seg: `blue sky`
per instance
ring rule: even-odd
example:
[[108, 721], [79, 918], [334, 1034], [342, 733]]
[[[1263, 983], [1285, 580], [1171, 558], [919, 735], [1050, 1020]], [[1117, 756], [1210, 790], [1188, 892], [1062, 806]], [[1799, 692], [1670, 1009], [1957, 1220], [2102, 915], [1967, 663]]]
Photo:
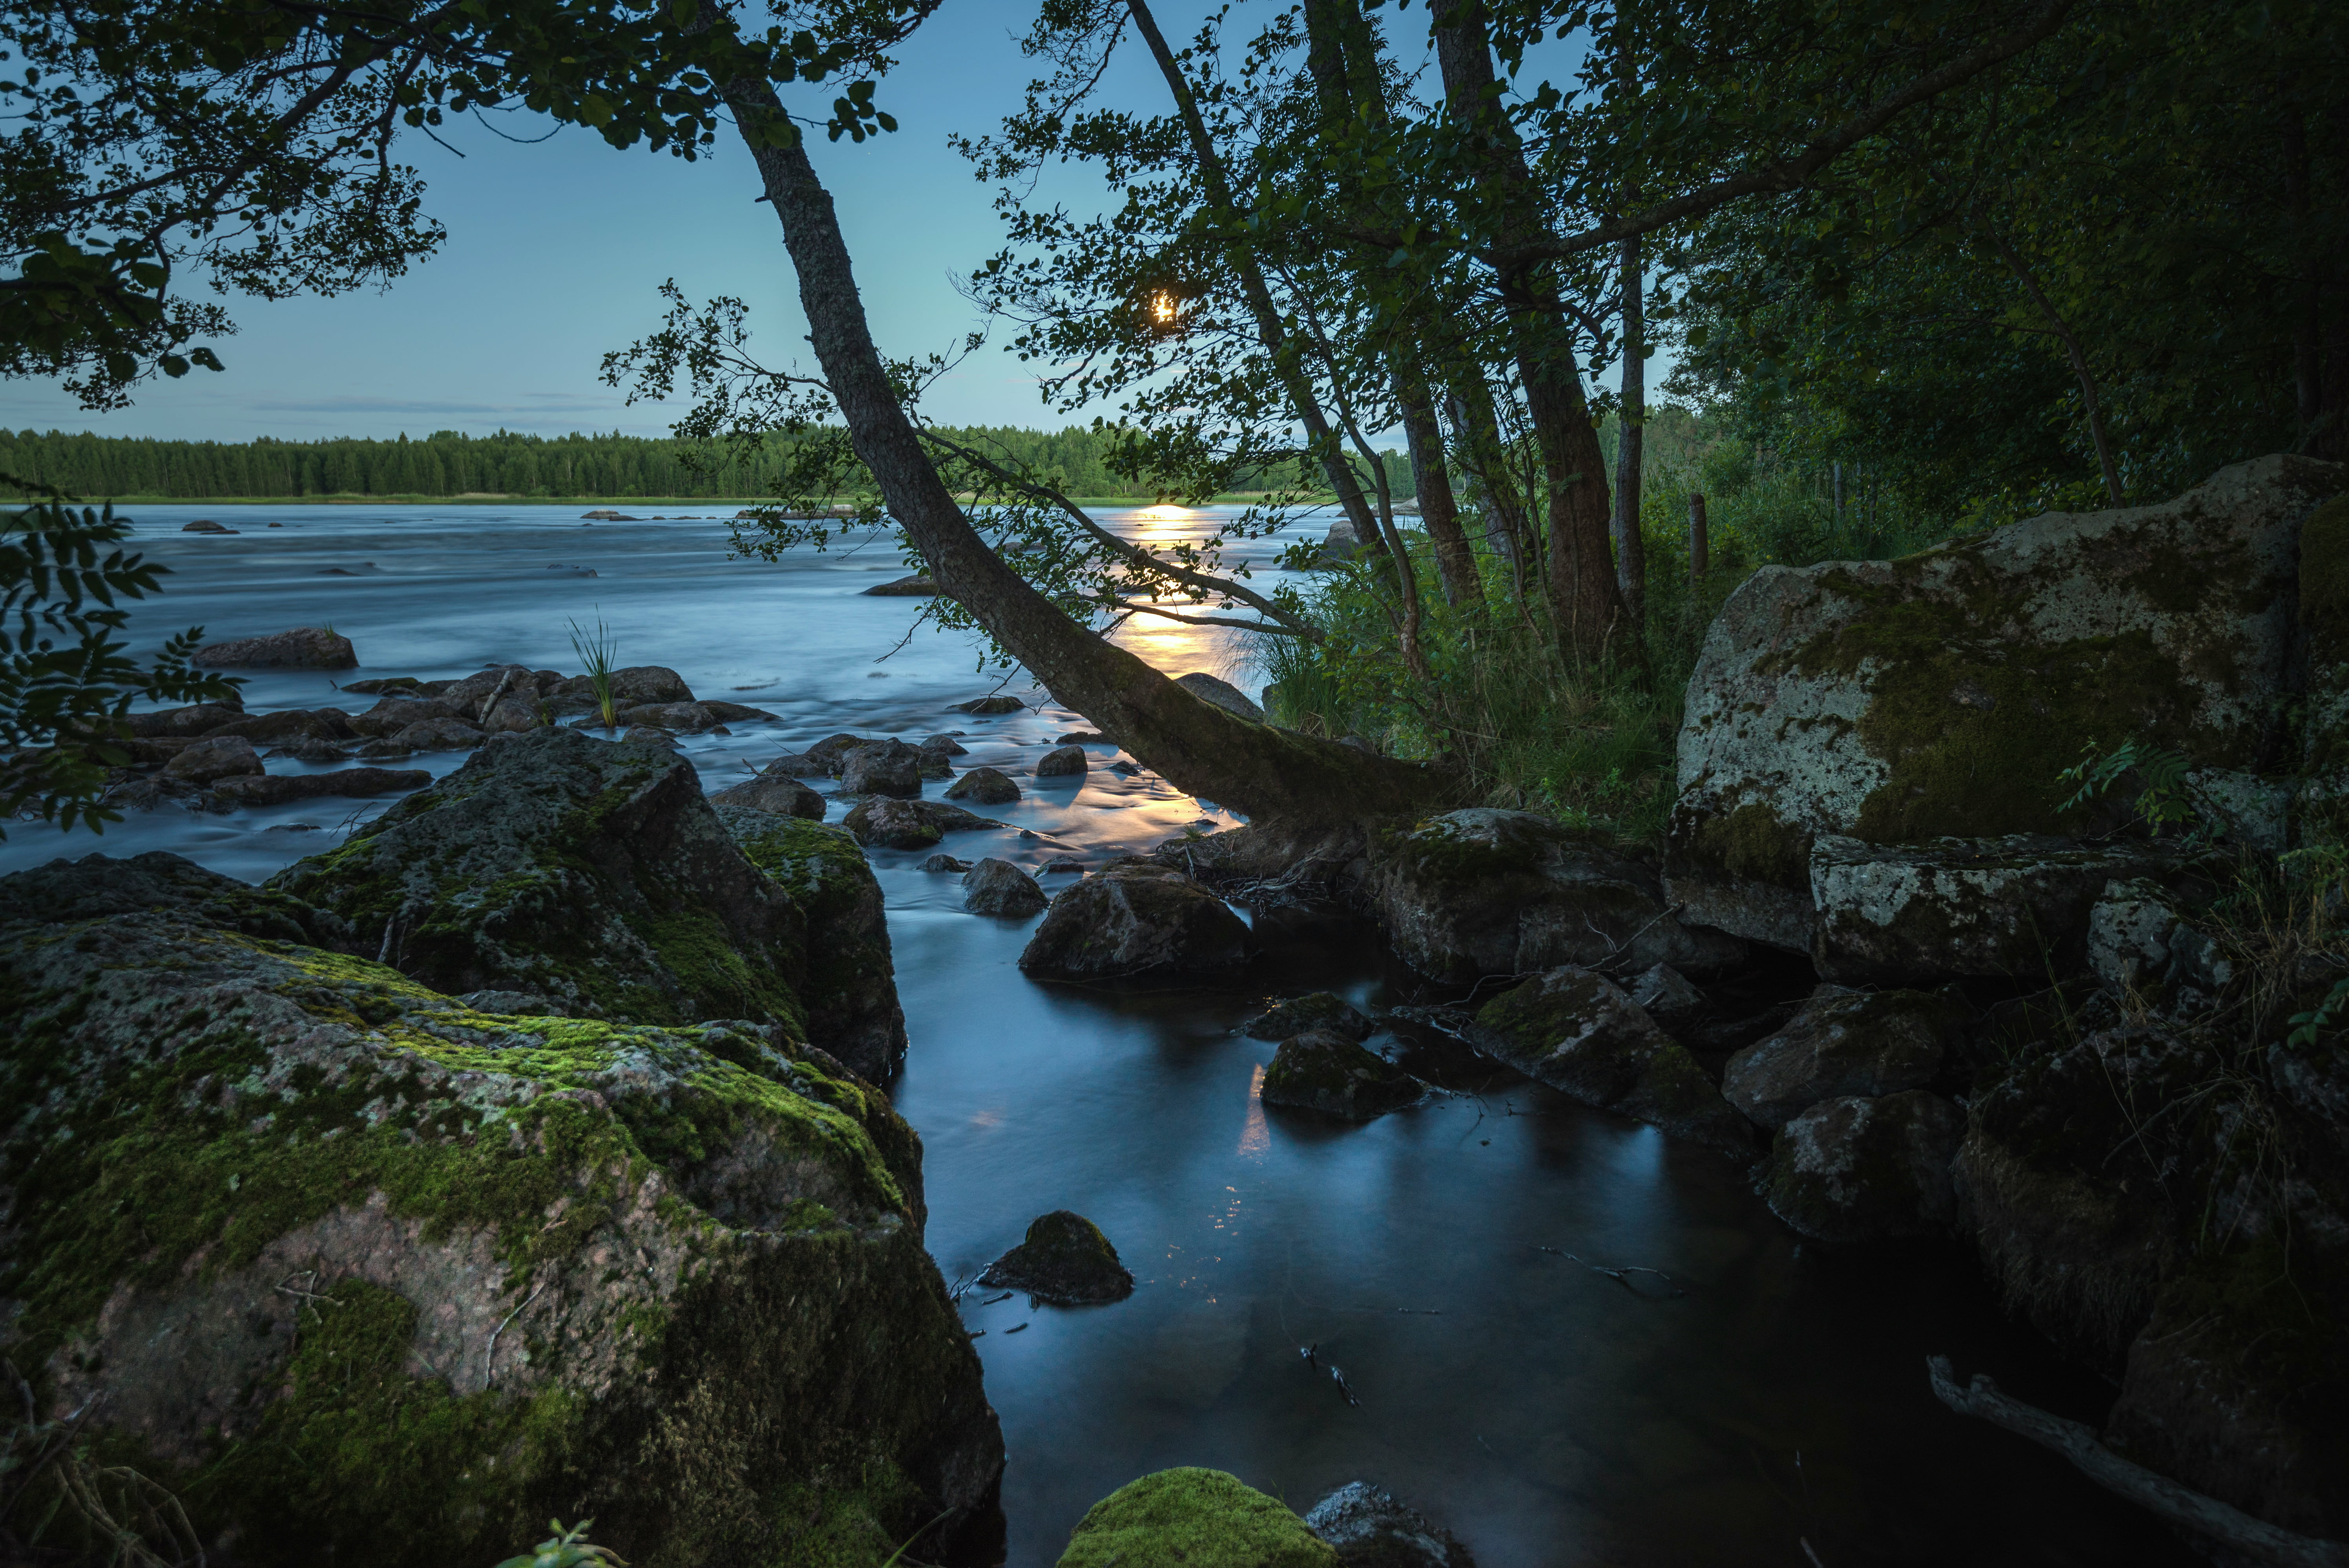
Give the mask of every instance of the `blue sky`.
[[[241, 333], [219, 345], [227, 370], [145, 386], [131, 410], [94, 415], [42, 382], [0, 382], [0, 421], [10, 427], [230, 441], [510, 429], [552, 433], [580, 430], [667, 433], [660, 409], [627, 406], [595, 376], [601, 355], [649, 329], [659, 317], [657, 286], [672, 275], [693, 298], [730, 293], [748, 301], [771, 364], [799, 346], [804, 331], [779, 229], [740, 144], [721, 140], [714, 157], [689, 165], [666, 154], [616, 151], [575, 128], [538, 145], [514, 145], [468, 123], [448, 133], [461, 159], [418, 137], [405, 150], [429, 181], [427, 206], [450, 231], [442, 252], [384, 292], [277, 303], [230, 299]], [[1016, 107], [1033, 69], [1014, 41], [1034, 16], [1033, 0], [949, 0], [905, 49], [879, 97], [901, 130], [862, 145], [815, 143], [814, 157], [837, 202], [883, 352], [907, 355], [950, 348], [978, 321], [951, 285], [1000, 244], [990, 192], [946, 143], [948, 132], [985, 133]], [[1032, 377], [1010, 356], [991, 346], [931, 392], [925, 406], [946, 421], [1050, 427], [1066, 421], [1040, 404]], [[1165, 88], [1130, 38], [1106, 92], [1146, 113], [1163, 109]], [[1071, 202], [1095, 200], [1097, 175], [1077, 171], [1061, 187]], [[1162, 25], [1185, 31], [1200, 6], [1167, 5]], [[824, 113], [828, 93], [803, 107]]]

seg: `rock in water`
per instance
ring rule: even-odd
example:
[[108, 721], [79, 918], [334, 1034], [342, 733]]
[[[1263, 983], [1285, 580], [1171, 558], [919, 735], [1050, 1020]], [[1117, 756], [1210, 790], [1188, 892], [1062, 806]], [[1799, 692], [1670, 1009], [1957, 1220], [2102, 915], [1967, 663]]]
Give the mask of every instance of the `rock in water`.
[[251, 740], [239, 736], [202, 738], [176, 753], [161, 769], [162, 777], [196, 784], [212, 784], [231, 777], [262, 774], [265, 770]]
[[222, 725], [245, 717], [240, 706], [208, 703], [132, 714], [122, 721], [131, 736], [141, 738], [186, 738], [202, 735]]
[[358, 663], [350, 639], [326, 628], [306, 628], [204, 645], [191, 657], [191, 663], [202, 668], [283, 668], [328, 670], [355, 668]]
[[902, 1065], [907, 1044], [903, 1014], [894, 981], [894, 963], [881, 888], [862, 851], [845, 830], [802, 818], [727, 807], [718, 816], [751, 862], [784, 888], [805, 919], [804, 968], [798, 972], [797, 990], [810, 1040], [869, 1080], [884, 1082]]
[[1539, 975], [1487, 1003], [1478, 1012], [1473, 1041], [1481, 1050], [1578, 1099], [1655, 1125], [1667, 1133], [1735, 1153], [1749, 1153], [1754, 1143], [1745, 1121], [1723, 1097], [1686, 1048], [1670, 1038], [1614, 984], [1588, 969], [1562, 968]]
[[1381, 1489], [1358, 1480], [1330, 1493], [1304, 1516], [1308, 1529], [1336, 1550], [1343, 1568], [1475, 1568], [1474, 1557], [1456, 1538]]
[[965, 712], [978, 716], [992, 716], [1024, 711], [1026, 705], [1018, 699], [1006, 695], [997, 695], [972, 700], [951, 705], [951, 711]]
[[361, 754], [372, 757], [407, 755], [420, 753], [476, 749], [487, 740], [485, 732], [457, 718], [433, 718], [412, 722], [360, 748]]
[[847, 752], [841, 760], [842, 792], [850, 794], [879, 794], [907, 798], [919, 796], [922, 788], [921, 753], [902, 742], [892, 739], [862, 745]]
[[1203, 700], [1243, 718], [1260, 723], [1265, 722], [1265, 714], [1262, 709], [1235, 687], [1215, 676], [1202, 672], [1194, 672], [1178, 677], [1175, 683]]
[[1246, 1025], [1243, 1032], [1250, 1038], [1269, 1041], [1283, 1041], [1314, 1029], [1331, 1030], [1356, 1043], [1367, 1038], [1375, 1029], [1371, 1020], [1334, 993], [1320, 992], [1281, 1001]]
[[968, 771], [946, 790], [945, 794], [948, 800], [970, 800], [981, 805], [997, 805], [1017, 801], [1022, 796], [1015, 782], [993, 767], [978, 767]]
[[788, 815], [820, 822], [827, 812], [825, 797], [785, 774], [768, 772], [747, 782], [713, 794], [709, 797], [713, 806], [734, 806], [774, 815]]
[[[694, 693], [676, 670], [663, 667], [627, 667], [610, 671], [609, 686], [616, 706], [622, 709], [641, 704], [694, 701]], [[556, 680], [541, 692], [549, 698], [595, 698], [592, 677], [583, 675]], [[486, 689], [474, 698], [487, 695]]]
[[921, 848], [937, 843], [944, 833], [1005, 827], [1009, 826], [945, 803], [878, 795], [869, 796], [849, 811], [842, 823], [860, 842], [869, 846], [904, 849]]
[[968, 754], [968, 748], [961, 744], [957, 737], [959, 732], [947, 732], [928, 736], [920, 743], [919, 750], [947, 757]]
[[1098, 1303], [1121, 1300], [1132, 1293], [1134, 1282], [1105, 1235], [1090, 1220], [1069, 1210], [1056, 1210], [1038, 1218], [1030, 1227], [1022, 1242], [999, 1259], [979, 1276], [981, 1284], [1025, 1292], [1045, 1301], [1061, 1304]]
[[1619, 969], [1642, 969], [1661, 961], [1699, 975], [1729, 967], [1743, 955], [1742, 943], [1715, 931], [1683, 927], [1667, 909], [1656, 877], [1638, 862], [1593, 843], [1550, 819], [1522, 812], [1472, 807], [1434, 816], [1406, 830], [1383, 833], [1373, 842], [1366, 888], [1398, 951], [1416, 969], [1446, 983], [1464, 983], [1484, 976], [1527, 973], [1564, 964], [1608, 964]]
[[1878, 1097], [1847, 1096], [1822, 1102], [1789, 1121], [1778, 1133], [1764, 1177], [1769, 1207], [1792, 1228], [1813, 1239], [1840, 1242], [1868, 1241], [1933, 1233], [1957, 1218], [1951, 1167], [1964, 1134], [1965, 1116], [1948, 1101], [1920, 1089]]
[[1710, 632], [1688, 686], [1671, 836], [1671, 892], [1693, 919], [1801, 951], [1811, 944], [1810, 850], [1817, 835], [1850, 836], [1876, 844], [2076, 830], [2057, 810], [2073, 789], [2058, 778], [2088, 737], [2132, 737], [2184, 753], [2211, 779], [2270, 767], [2293, 656], [2293, 589], [2302, 523], [2323, 499], [2349, 488], [2349, 468], [2295, 457], [2268, 457], [2222, 470], [2207, 483], [2164, 505], [2034, 517], [1896, 561], [1762, 568], [1730, 597]]
[[546, 730], [495, 739], [454, 773], [364, 825], [344, 847], [291, 866], [269, 885], [343, 916], [369, 950], [412, 977], [450, 993], [502, 988], [546, 995], [580, 1015], [676, 1023], [717, 1018], [801, 1023], [793, 982], [802, 971], [805, 922], [789, 896], [746, 860], [707, 803], [690, 763], [648, 746], [602, 742], [573, 730]]
[[1368, 1120], [1418, 1101], [1424, 1091], [1419, 1081], [1338, 1030], [1314, 1027], [1283, 1041], [1264, 1074], [1260, 1095], [1265, 1103], [1306, 1109], [1352, 1120]]
[[214, 797], [230, 806], [266, 806], [310, 798], [335, 797], [361, 799], [419, 790], [431, 783], [431, 775], [424, 770], [357, 767], [320, 774], [239, 776], [222, 779], [213, 787]]
[[1861, 993], [1824, 986], [1785, 1027], [1731, 1056], [1723, 1085], [1724, 1096], [1756, 1124], [1774, 1131], [1820, 1101], [1853, 1096], [1874, 1096], [1928, 1086], [1940, 1068], [1950, 1031], [1958, 1021], [1951, 1002], [1916, 990]]
[[942, 591], [935, 580], [926, 576], [916, 575], [898, 578], [873, 586], [860, 592], [866, 596], [891, 597], [935, 597]]
[[1129, 975], [1155, 971], [1191, 972], [1239, 967], [1252, 958], [1257, 945], [1246, 924], [1205, 885], [1173, 869], [1136, 858], [1114, 863], [1060, 894], [1019, 961], [1023, 971], [1072, 976]]
[[312, 710], [285, 710], [268, 713], [239, 715], [204, 732], [209, 736], [239, 735], [258, 742], [276, 742], [301, 740], [340, 742], [353, 740], [358, 735], [346, 711], [327, 708]]
[[1081, 746], [1071, 745], [1060, 747], [1048, 753], [1037, 763], [1034, 772], [1037, 778], [1072, 776], [1081, 776], [1089, 771], [1089, 759]]
[[[978, 1364], [923, 1242], [917, 1138], [881, 1096], [777, 1031], [732, 1023], [678, 1029], [480, 1013], [367, 961], [193, 920], [180, 908], [0, 929], [0, 992], [25, 1001], [10, 1024], [19, 1054], [0, 1095], [16, 1217], [1, 1249], [11, 1288], [11, 1358], [36, 1386], [42, 1419], [80, 1414], [77, 1438], [139, 1456], [139, 1469], [179, 1496], [202, 1542], [234, 1539], [240, 1560], [487, 1563], [513, 1550], [524, 1523], [595, 1506], [596, 1538], [643, 1568], [792, 1560], [788, 1522], [824, 1511], [827, 1530], [900, 1542], [947, 1510], [963, 1518], [990, 1508], [1003, 1449]], [[60, 888], [91, 864], [0, 882], [0, 911], [104, 903], [109, 874], [82, 899]]]
[[941, 852], [926, 858], [919, 868], [926, 872], [963, 874], [970, 869], [970, 864]]
[[963, 879], [963, 898], [966, 910], [975, 914], [1024, 918], [1044, 910], [1050, 899], [1034, 878], [1012, 862], [989, 857], [968, 867]]
[[1285, 1505], [1221, 1470], [1185, 1468], [1155, 1472], [1133, 1481], [1094, 1505], [1077, 1525], [1057, 1568], [1336, 1568], [1341, 1558]]

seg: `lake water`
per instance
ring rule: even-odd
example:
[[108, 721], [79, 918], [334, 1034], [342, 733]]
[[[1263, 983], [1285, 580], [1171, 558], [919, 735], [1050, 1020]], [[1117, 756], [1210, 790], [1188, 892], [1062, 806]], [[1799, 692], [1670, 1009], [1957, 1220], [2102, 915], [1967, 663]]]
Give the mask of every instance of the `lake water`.
[[[1970, 1260], [1951, 1246], [1844, 1254], [1797, 1244], [1725, 1159], [1582, 1106], [1419, 1030], [1377, 1039], [1444, 1091], [1370, 1126], [1345, 1127], [1262, 1106], [1255, 1089], [1273, 1048], [1238, 1033], [1270, 996], [1330, 988], [1369, 1011], [1443, 998], [1386, 956], [1373, 929], [1341, 916], [1257, 915], [1268, 954], [1237, 981], [1206, 987], [1040, 984], [1015, 968], [1031, 924], [964, 915], [957, 878], [920, 872], [921, 853], [876, 852], [911, 1045], [895, 1099], [925, 1139], [930, 1248], [950, 1281], [975, 1274], [1046, 1210], [1073, 1208], [1102, 1225], [1140, 1282], [1124, 1303], [1064, 1311], [975, 1290], [963, 1298], [1009, 1449], [1003, 1492], [1012, 1564], [1051, 1563], [1086, 1507], [1139, 1473], [1182, 1463], [1226, 1469], [1300, 1509], [1347, 1480], [1376, 1480], [1452, 1526], [1486, 1568], [1574, 1564], [2182, 1564], [2198, 1561], [2164, 1532], [2023, 1439], [1948, 1413], [1928, 1392], [1923, 1358], [1939, 1352], [2062, 1414], [2097, 1422], [2112, 1394], [2001, 1317]], [[570, 508], [136, 507], [140, 546], [175, 573], [133, 620], [147, 640], [194, 623], [216, 639], [328, 622], [355, 641], [367, 675], [461, 676], [492, 661], [577, 670], [565, 623], [608, 625], [623, 663], [675, 667], [699, 695], [753, 704], [778, 716], [682, 743], [712, 788], [829, 733], [966, 733], [963, 765], [1029, 766], [1056, 735], [1087, 726], [1015, 675], [1003, 689], [1043, 707], [990, 721], [947, 711], [999, 685], [970, 640], [911, 628], [924, 601], [861, 593], [906, 569], [884, 541], [770, 563], [730, 559], [721, 514], [584, 525]], [[1102, 859], [1231, 815], [1153, 778], [1108, 772], [1115, 750], [1098, 745], [1081, 781], [1035, 781], [1001, 816], [1044, 836], [955, 836], [954, 854]], [[0, 872], [68, 854], [167, 849], [251, 880], [332, 845], [380, 803], [316, 801], [226, 816], [144, 813], [93, 839], [12, 824]], [[1254, 687], [1216, 633], [1176, 628], [1124, 638], [1172, 674], [1203, 668]], [[367, 706], [319, 673], [255, 674], [247, 707]], [[1110, 520], [1143, 538], [1207, 528], [1213, 516], [1147, 512]], [[177, 531], [199, 515], [240, 531], [222, 537]], [[1661, 1269], [1624, 1283], [1582, 1263]], [[451, 753], [394, 764], [451, 771]]]

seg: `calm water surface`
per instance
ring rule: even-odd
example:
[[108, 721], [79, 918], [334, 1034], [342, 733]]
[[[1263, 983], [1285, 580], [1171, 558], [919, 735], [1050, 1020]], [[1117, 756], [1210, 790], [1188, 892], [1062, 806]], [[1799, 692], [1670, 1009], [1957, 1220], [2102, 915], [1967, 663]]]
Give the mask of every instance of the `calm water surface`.
[[[2111, 1395], [2000, 1317], [1968, 1259], [1947, 1248], [1850, 1256], [1797, 1244], [1726, 1160], [1583, 1106], [1417, 1031], [1377, 1039], [1446, 1091], [1364, 1127], [1340, 1127], [1261, 1105], [1255, 1090], [1273, 1048], [1237, 1032], [1268, 997], [1327, 987], [1371, 1010], [1431, 999], [1361, 923], [1333, 917], [1257, 916], [1268, 953], [1241, 981], [1208, 989], [1038, 984], [1015, 968], [1031, 925], [962, 914], [957, 879], [919, 872], [920, 854], [873, 853], [886, 898], [912, 1049], [895, 1097], [925, 1139], [930, 1246], [949, 1280], [973, 1275], [1047, 1209], [1075, 1208], [1103, 1226], [1141, 1282], [1125, 1303], [1062, 1311], [974, 1290], [963, 1299], [1010, 1450], [1004, 1490], [1012, 1564], [1050, 1563], [1087, 1506], [1141, 1472], [1178, 1463], [1221, 1467], [1301, 1508], [1349, 1480], [1378, 1480], [1450, 1523], [1488, 1568], [1566, 1564], [2183, 1564], [2195, 1560], [2158, 1530], [2021, 1439], [1946, 1413], [1927, 1392], [1922, 1359], [1940, 1352], [2065, 1415], [2098, 1420]], [[969, 641], [912, 628], [923, 601], [861, 595], [905, 568], [884, 542], [767, 564], [730, 559], [720, 514], [585, 526], [569, 508], [136, 508], [142, 546], [176, 573], [133, 624], [150, 640], [194, 622], [217, 639], [326, 622], [354, 639], [367, 675], [460, 676], [492, 661], [577, 670], [565, 622], [606, 623], [626, 662], [675, 667], [700, 695], [754, 704], [778, 718], [683, 742], [712, 788], [826, 734], [966, 732], [964, 764], [1025, 768], [1056, 735], [1086, 726], [1016, 675], [1004, 689], [1043, 708], [989, 721], [947, 711], [999, 682]], [[0, 872], [68, 854], [168, 848], [247, 879], [331, 846], [381, 803], [314, 802], [217, 818], [164, 809], [89, 838], [12, 827]], [[1153, 779], [1109, 773], [1110, 746], [1081, 781], [1023, 781], [1029, 798], [994, 813], [1044, 836], [957, 836], [953, 853], [1101, 858], [1230, 815]], [[1249, 684], [1207, 631], [1133, 632], [1129, 644], [1173, 674], [1203, 668]], [[248, 708], [365, 704], [316, 673], [257, 674]], [[1206, 517], [1129, 513], [1115, 524], [1144, 537], [1201, 528]], [[1620, 1282], [1568, 1259], [1663, 1271]], [[220, 538], [176, 531], [200, 514], [241, 531]], [[453, 770], [458, 753], [398, 763]]]

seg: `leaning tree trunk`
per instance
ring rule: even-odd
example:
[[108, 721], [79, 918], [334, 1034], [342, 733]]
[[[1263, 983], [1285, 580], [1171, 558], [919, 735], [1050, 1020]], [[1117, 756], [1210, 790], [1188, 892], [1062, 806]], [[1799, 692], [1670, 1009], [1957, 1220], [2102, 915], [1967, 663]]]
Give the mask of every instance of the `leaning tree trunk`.
[[1313, 823], [1422, 809], [1444, 794], [1444, 780], [1428, 770], [1336, 743], [1254, 723], [1193, 695], [1138, 658], [1073, 621], [999, 558], [971, 524], [942, 482], [889, 382], [872, 337], [832, 200], [801, 146], [769, 146], [757, 134], [783, 115], [771, 87], [738, 84], [728, 95], [784, 233], [816, 356], [860, 458], [874, 475], [891, 513], [924, 557], [931, 575], [1053, 695], [1181, 789], [1253, 815]]

